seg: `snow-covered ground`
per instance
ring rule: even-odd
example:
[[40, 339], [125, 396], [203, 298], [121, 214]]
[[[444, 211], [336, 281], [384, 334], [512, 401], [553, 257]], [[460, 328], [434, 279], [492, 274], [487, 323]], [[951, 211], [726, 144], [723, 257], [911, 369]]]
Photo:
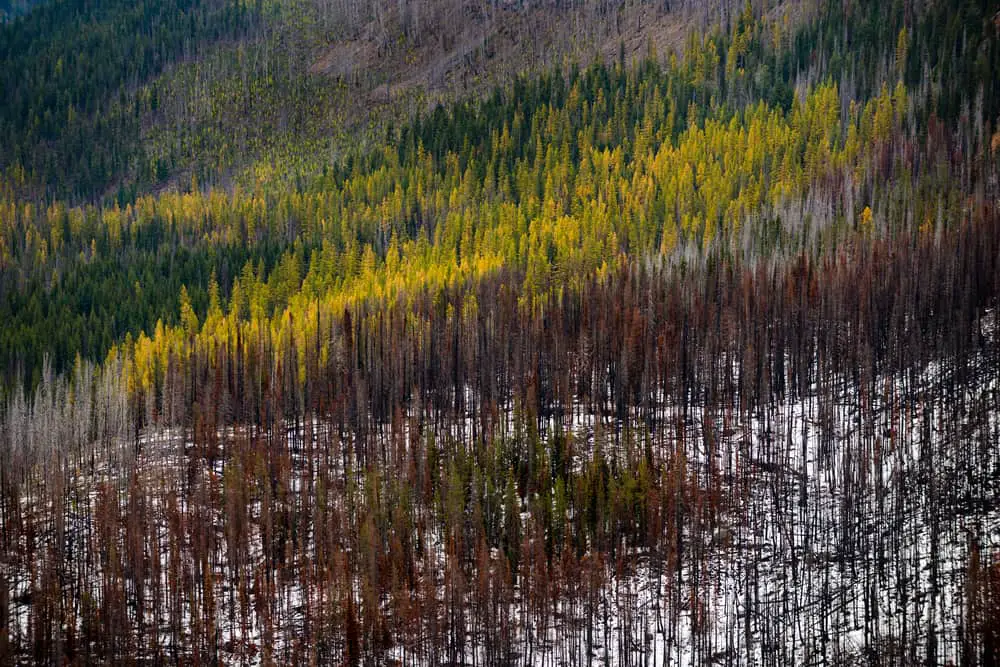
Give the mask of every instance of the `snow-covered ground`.
[[[643, 446], [684, 454], [693, 474], [718, 484], [723, 496], [719, 525], [683, 536], [689, 556], [679, 559], [679, 572], [668, 572], [663, 559], [642, 551], [605, 566], [611, 583], [592, 598], [566, 597], [543, 628], [529, 612], [523, 589], [510, 602], [513, 656], [522, 662], [543, 665], [612, 664], [616, 665], [721, 664], [760, 665], [854, 664], [875, 654], [901, 660], [957, 663], [961, 660], [971, 551], [1000, 552], [1000, 423], [997, 370], [977, 357], [969, 363], [976, 371], [955, 395], [943, 395], [951, 368], [937, 362], [924, 369], [912, 392], [902, 378], [884, 378], [862, 393], [841, 383], [746, 414], [663, 406], [661, 424], [685, 424], [681, 437], [673, 426], [633, 433]], [[119, 494], [125, 507], [133, 469], [141, 484], [161, 485], [143, 512], [160, 544], [146, 544], [162, 561], [146, 589], [170, 590], [168, 521], [186, 513], [184, 484], [203, 484], [206, 493], [219, 493], [232, 461], [225, 455], [194, 470], [181, 432], [164, 430], [144, 434], [135, 466], [97, 465], [74, 475], [69, 484], [84, 494], [67, 494], [67, 535], [81, 535], [96, 528], [80, 517], [95, 516], [99, 482], [115, 482], [103, 492]], [[211, 559], [217, 644], [224, 661], [243, 664], [288, 660], [307, 611], [321, 604], [294, 574], [273, 576], [275, 602], [267, 624], [226, 573], [224, 518], [220, 515], [206, 519], [217, 527]], [[12, 637], [24, 639], [30, 633], [31, 572], [3, 561]], [[298, 496], [313, 493], [317, 462], [307, 448], [295, 446], [290, 457], [289, 503], [295, 508]], [[243, 555], [248, 580], [262, 575], [261, 503], [253, 501], [246, 508], [249, 551]], [[561, 425], [575, 436], [577, 466], [588, 460], [598, 418], [577, 408]], [[169, 620], [147, 613], [142, 622], [162, 649], [191, 637], [191, 611], [204, 601], [192, 600], [184, 605], [183, 637], [172, 637]], [[436, 660], [424, 645], [399, 642], [382, 658], [408, 664], [428, 664]], [[432, 532], [427, 539], [438, 570], [420, 573], [441, 582], [444, 559], [443, 536]], [[467, 664], [483, 664], [486, 656], [475, 628], [471, 626], [464, 649]], [[316, 442], [326, 426], [315, 420], [290, 432], [295, 442]], [[100, 598], [101, 557], [91, 561], [94, 597]], [[239, 429], [219, 434], [229, 444], [240, 439]], [[609, 421], [601, 430], [612, 442], [616, 425]], [[185, 549], [183, 571], [196, 569]], [[542, 423], [542, 437], [550, 437], [554, 423]], [[177, 508], [164, 506], [163, 498], [176, 498]], [[26, 507], [45, 501], [25, 497]]]

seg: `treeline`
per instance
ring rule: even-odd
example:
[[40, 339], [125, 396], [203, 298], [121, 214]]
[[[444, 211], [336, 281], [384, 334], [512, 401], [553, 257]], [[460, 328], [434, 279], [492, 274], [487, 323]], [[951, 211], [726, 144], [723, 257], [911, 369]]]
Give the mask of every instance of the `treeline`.
[[[415, 399], [435, 423], [508, 411], [515, 403], [534, 416], [567, 415], [572, 408], [637, 424], [655, 423], [655, 405], [675, 396], [680, 404], [726, 403], [744, 409], [808, 393], [820, 379], [857, 373], [851, 380], [873, 382], [881, 375], [917, 369], [968, 344], [986, 344], [981, 316], [996, 292], [994, 213], [991, 205], [949, 230], [890, 240], [859, 240], [814, 259], [804, 252], [791, 261], [743, 263], [719, 254], [696, 268], [623, 263], [578, 290], [567, 290], [545, 303], [523, 298], [523, 276], [505, 269], [439, 291], [427, 289], [386, 304], [363, 302], [331, 315], [314, 306], [301, 314], [285, 312], [283, 320], [306, 319], [301, 329], [242, 326], [218, 312], [206, 324], [214, 334], [200, 339], [195, 315], [188, 307], [182, 332], [165, 350], [142, 351], [138, 342], [115, 352], [136, 365], [135, 374], [127, 372], [143, 424], [193, 425], [195, 414], [170, 409], [171, 400], [216, 414], [214, 431], [226, 424], [251, 424], [269, 427], [313, 413], [349, 423], [354, 432], [374, 432]], [[192, 364], [216, 393], [235, 395], [238, 386], [252, 388], [249, 407], [233, 403], [219, 414], [204, 392], [209, 385], [183, 379], [185, 365]], [[358, 451], [364, 462], [378, 458], [375, 441]], [[363, 377], [363, 393], [354, 383]]]
[[[551, 651], [550, 630], [579, 664], [598, 645], [609, 645], [608, 596], [638, 574], [655, 578], [655, 611], [630, 595], [615, 602], [619, 613], [680, 632], [679, 618], [691, 619], [694, 655], [707, 657], [724, 648], [709, 630], [713, 582], [708, 566], [724, 549], [725, 536], [749, 530], [742, 508], [762, 468], [787, 466], [779, 424], [787, 402], [816, 400], [818, 434], [831, 454], [855, 446], [854, 466], [890, 446], [868, 428], [923, 404], [950, 436], [923, 440], [915, 417], [898, 421], [894, 447], [926, 446], [949, 460], [970, 460], [960, 426], [988, 438], [998, 395], [973, 390], [1000, 367], [994, 340], [1000, 231], [995, 209], [987, 207], [938, 235], [863, 241], [820, 256], [768, 266], [715, 257], [700, 269], [625, 265], [544, 307], [524, 304], [518, 278], [509, 271], [381, 308], [358, 306], [329, 319], [318, 313], [312, 338], [283, 338], [268, 330], [214, 336], [202, 347], [192, 336], [161, 360], [162, 382], [132, 384], [137, 356], [114, 357], [98, 372], [81, 363], [68, 381], [47, 377], [31, 402], [17, 395], [6, 405], [2, 429], [2, 535], [9, 589], [4, 588], [5, 657], [41, 662], [146, 659], [155, 661], [236, 659], [382, 661], [401, 651], [405, 660], [455, 661], [475, 647], [484, 664], [532, 663], [533, 650]], [[988, 586], [969, 598], [964, 637], [942, 628], [936, 649], [917, 609], [904, 608], [913, 634], [888, 637], [875, 616], [865, 617], [873, 651], [959, 654], [976, 661], [997, 621]], [[881, 488], [876, 476], [836, 476], [839, 492], [860, 500]], [[864, 553], [865, 539], [844, 515], [836, 524], [846, 553]], [[959, 468], [954, 482], [988, 488], [993, 464]], [[861, 428], [838, 444], [840, 400], [855, 410]], [[753, 449], [735, 437], [746, 428], [763, 428]], [[908, 536], [893, 523], [879, 549]], [[976, 582], [995, 574], [975, 559]], [[740, 628], [748, 645], [761, 641], [754, 630]], [[803, 461], [802, 502], [811, 493]], [[860, 560], [853, 567], [886, 567]]]
[[[82, 208], [7, 201], [0, 231], [0, 281], [4, 286], [4, 376], [36, 382], [46, 351], [58, 372], [67, 369], [77, 353], [97, 359], [126, 334], [153, 333], [158, 320], [175, 323], [180, 285], [187, 285], [200, 318], [206, 315], [209, 276], [216, 274], [222, 300], [244, 319], [255, 313], [277, 320], [294, 302], [379, 299], [507, 266], [524, 271], [531, 296], [545, 295], [562, 285], [577, 285], [623, 253], [669, 258], [722, 245], [757, 255], [830, 245], [861, 227], [865, 233], [889, 233], [886, 217], [948, 220], [959, 211], [962, 199], [947, 179], [890, 180], [891, 188], [880, 187], [877, 181], [906, 169], [920, 143], [903, 137], [908, 97], [901, 86], [843, 114], [836, 87], [822, 85], [784, 112], [760, 103], [735, 116], [720, 108], [703, 120], [696, 104], [678, 105], [676, 97], [698, 96], [692, 67], [663, 69], [650, 61], [637, 70], [596, 66], [584, 71], [523, 80], [474, 109], [461, 105], [416, 120], [380, 151], [351, 158], [322, 175], [299, 179], [299, 186], [264, 181], [255, 190], [209, 191], [141, 197], [124, 207]], [[924, 160], [952, 162], [945, 141], [923, 153]], [[270, 288], [265, 292], [235, 278], [249, 271]], [[152, 280], [161, 269], [177, 264], [166, 282]], [[97, 320], [87, 341], [72, 333]], [[135, 308], [119, 308], [126, 294]], [[124, 261], [124, 271], [104, 271]]]
[[[524, 272], [533, 296], [582, 281], [613, 264], [617, 255], [691, 257], [723, 244], [747, 258], [831, 247], [857, 232], [879, 235], [943, 225], [961, 216], [968, 193], [981, 202], [997, 161], [993, 80], [974, 65], [995, 56], [996, 39], [983, 13], [964, 8], [946, 25], [966, 27], [970, 36], [956, 54], [931, 56], [936, 40], [915, 56], [905, 12], [870, 9], [858, 25], [896, 26], [891, 48], [862, 58], [865, 83], [835, 63], [825, 63], [826, 35], [839, 34], [848, 18], [832, 7], [794, 34], [746, 8], [728, 31], [690, 42], [685, 58], [662, 65], [649, 58], [633, 67], [601, 64], [521, 78], [478, 103], [458, 101], [390, 131], [380, 147], [358, 149], [317, 173], [295, 161], [292, 173], [260, 165], [250, 187], [201, 187], [194, 178], [189, 194], [131, 195], [112, 205], [74, 207], [61, 202], [32, 203], [19, 197], [18, 170], [7, 182], [0, 211], [0, 254], [2, 374], [6, 382], [37, 383], [46, 351], [57, 373], [68, 369], [77, 355], [100, 360], [115, 341], [177, 323], [180, 286], [185, 285], [200, 319], [207, 314], [209, 282], [214, 272], [224, 307], [238, 291], [241, 318], [257, 311], [277, 320], [294, 300], [351, 302], [448, 283], [507, 266]], [[295, 91], [251, 84], [276, 62], [241, 52], [230, 65], [250, 74], [248, 81], [164, 101], [186, 115], [202, 102], [231, 127], [242, 125], [233, 114], [267, 91], [297, 100], [303, 92], [298, 76], [288, 79]], [[947, 89], [944, 62], [967, 62], [979, 85]], [[169, 151], [206, 150], [215, 140], [194, 131], [189, 141], [166, 141]], [[909, 19], [919, 33], [939, 17], [936, 4]], [[930, 82], [903, 86], [916, 61], [931, 69]], [[269, 289], [236, 288], [236, 275], [252, 275]], [[287, 120], [293, 135], [310, 123], [295, 112]], [[228, 155], [251, 148], [226, 140]], [[177, 261], [168, 281], [151, 280]], [[229, 55], [210, 61], [225, 70]], [[232, 101], [230, 106], [212, 101], [216, 93]], [[791, 94], [794, 85], [808, 89], [804, 97]], [[259, 149], [261, 137], [243, 137]], [[968, 115], [952, 116], [957, 103]], [[124, 261], [124, 271], [105, 270]]]

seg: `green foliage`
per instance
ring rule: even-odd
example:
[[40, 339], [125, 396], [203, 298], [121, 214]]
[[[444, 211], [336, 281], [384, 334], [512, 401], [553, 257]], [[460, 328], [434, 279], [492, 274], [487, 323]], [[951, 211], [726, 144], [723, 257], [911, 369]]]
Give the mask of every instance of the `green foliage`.
[[[249, 61], [241, 45], [213, 51], [195, 64], [176, 67], [136, 93], [152, 106], [202, 114], [187, 140], [151, 129], [147, 164], [194, 164], [191, 160], [235, 167], [238, 154], [266, 151], [278, 137], [297, 137], [299, 158], [280, 168], [261, 161], [237, 187], [199, 187], [195, 176], [188, 194], [128, 195], [107, 206], [40, 205], [19, 196], [31, 180], [15, 159], [0, 202], [0, 278], [4, 377], [35, 378], [46, 351], [60, 371], [79, 353], [97, 359], [126, 333], [150, 332], [157, 345], [173, 345], [173, 327], [185, 320], [189, 337], [214, 338], [224, 318], [237, 328], [269, 328], [286, 337], [307, 335], [313, 310], [338, 314], [351, 305], [434, 294], [506, 269], [522, 282], [525, 307], [542, 307], [627, 259], [674, 263], [719, 253], [757, 258], [829, 247], [859, 230], [868, 236], [912, 231], [960, 209], [962, 196], [947, 176], [948, 153], [913, 144], [911, 137], [934, 127], [927, 109], [953, 103], [878, 77], [889, 71], [909, 73], [918, 53], [896, 7], [858, 9], [851, 38], [861, 40], [858, 74], [848, 85], [835, 56], [846, 16], [835, 2], [795, 35], [745, 9], [727, 32], [689, 40], [685, 56], [662, 64], [648, 58], [634, 67], [595, 65], [521, 76], [479, 102], [466, 100], [419, 115], [373, 147], [359, 147], [319, 170], [308, 168], [315, 104], [341, 94], [297, 73], [286, 80], [266, 72], [273, 60]], [[7, 135], [29, 147], [43, 138], [16, 124], [56, 103], [44, 90], [75, 94], [56, 66], [64, 48], [39, 34], [45, 21], [60, 26], [79, 14], [104, 31], [145, 14], [60, 5], [18, 20], [16, 40], [45, 45], [32, 76], [14, 85]], [[196, 3], [183, 24], [208, 41], [256, 20], [265, 9]], [[86, 91], [111, 91], [127, 77], [148, 81], [159, 65], [131, 64], [102, 69], [79, 54], [97, 46], [89, 44], [74, 56], [94, 65]], [[246, 112], [266, 120], [251, 146], [232, 144], [227, 137]], [[991, 79], [979, 70], [978, 123], [994, 114]], [[265, 107], [281, 108], [285, 96], [294, 120], [284, 128], [268, 127]], [[902, 161], [915, 150], [926, 150], [922, 164], [946, 168], [915, 173]], [[22, 58], [11, 27], [0, 56]], [[920, 14], [911, 33], [921, 35], [937, 10]], [[180, 286], [188, 288], [191, 312], [178, 316]], [[196, 84], [208, 65], [228, 73]], [[51, 146], [65, 145], [56, 121], [51, 128]], [[959, 13], [970, 26], [983, 17], [965, 8]], [[817, 52], [834, 54], [824, 69], [815, 65]], [[798, 76], [805, 69], [818, 83], [804, 87]], [[996, 38], [975, 54], [993, 56]], [[193, 97], [162, 96], [164, 91], [192, 91]], [[80, 107], [82, 117], [99, 117], [95, 107]], [[865, 93], [855, 99], [843, 86], [859, 87]], [[889, 60], [907, 60], [906, 67], [885, 68]], [[163, 35], [181, 28], [166, 20]], [[971, 101], [956, 89], [949, 99]], [[888, 220], [913, 220], [906, 229]], [[925, 65], [943, 71], [934, 57]], [[965, 50], [955, 60], [974, 58]]]
[[0, 109], [0, 172], [19, 165], [29, 174], [32, 184], [47, 192], [78, 197], [101, 193], [123, 175], [147, 169], [139, 139], [143, 115], [157, 111], [162, 90], [144, 85], [177, 59], [196, 57], [211, 42], [242, 37], [255, 20], [255, 9], [243, 3], [220, 0], [178, 0], [139, 2], [108, 1], [96, 3], [75, 0], [45, 3], [11, 23], [0, 26], [0, 89], [5, 93]]

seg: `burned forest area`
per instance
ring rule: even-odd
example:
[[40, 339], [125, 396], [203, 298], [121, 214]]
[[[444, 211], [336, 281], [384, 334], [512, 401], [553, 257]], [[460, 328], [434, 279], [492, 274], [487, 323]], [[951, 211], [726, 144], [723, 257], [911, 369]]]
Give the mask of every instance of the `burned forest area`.
[[639, 0], [36, 0], [0, 9], [0, 665], [500, 665], [657, 667], [671, 665], [1000, 665], [1000, 3], [965, 0], [670, 2]]

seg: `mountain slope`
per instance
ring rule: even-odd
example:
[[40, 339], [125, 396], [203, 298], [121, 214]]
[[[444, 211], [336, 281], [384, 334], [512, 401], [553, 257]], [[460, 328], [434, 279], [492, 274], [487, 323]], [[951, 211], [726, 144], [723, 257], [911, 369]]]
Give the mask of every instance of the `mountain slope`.
[[[765, 5], [630, 3], [331, 2], [182, 3], [157, 20], [159, 6], [71, 3], [42, 6], [3, 29], [4, 58], [33, 72], [15, 80], [2, 141], [12, 141], [0, 201], [0, 662], [238, 662], [242, 664], [488, 664], [677, 662], [683, 664], [986, 664], [1000, 647], [998, 543], [997, 297], [1000, 292], [1000, 29], [996, 7], [979, 2], [796, 3]], [[102, 62], [88, 56], [102, 41], [118, 39]], [[83, 16], [94, 30], [73, 36], [69, 18]], [[87, 85], [61, 79], [69, 62]]]

